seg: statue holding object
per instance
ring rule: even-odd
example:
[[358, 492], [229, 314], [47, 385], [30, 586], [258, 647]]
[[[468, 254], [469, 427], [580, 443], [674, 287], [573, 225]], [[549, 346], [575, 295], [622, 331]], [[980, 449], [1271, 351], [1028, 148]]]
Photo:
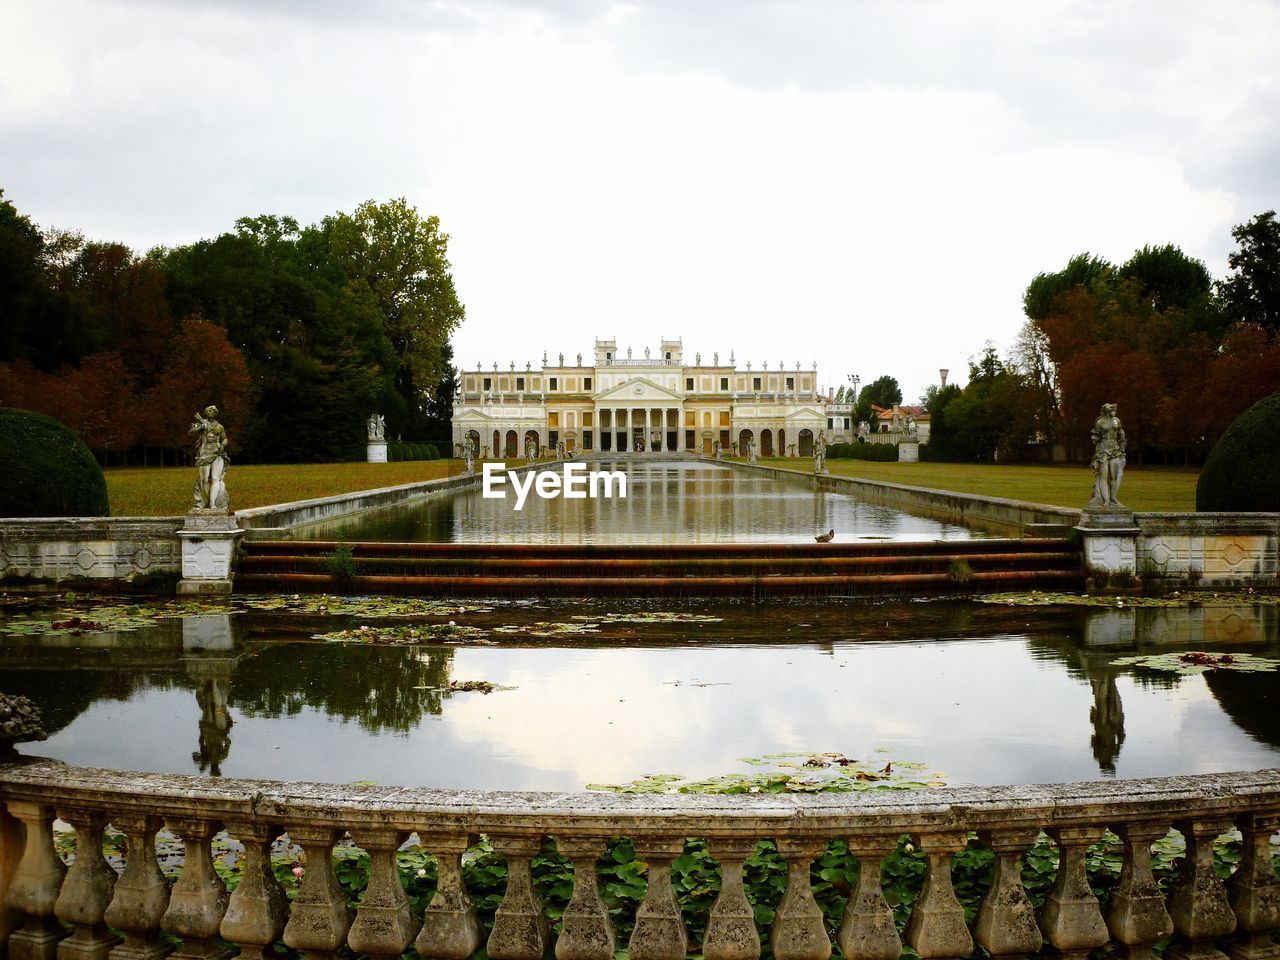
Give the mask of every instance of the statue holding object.
[[1093, 494], [1085, 509], [1126, 509], [1118, 499], [1118, 492], [1126, 462], [1127, 439], [1114, 403], [1104, 403], [1090, 434], [1094, 447], [1093, 467], [1095, 478]]
[[225, 475], [229, 460], [227, 449], [227, 436], [224, 428], [217, 419], [218, 407], [210, 405], [197, 415], [188, 432], [199, 434], [196, 455], [197, 478], [193, 489], [195, 509], [227, 512], [229, 508], [229, 497], [225, 484]]

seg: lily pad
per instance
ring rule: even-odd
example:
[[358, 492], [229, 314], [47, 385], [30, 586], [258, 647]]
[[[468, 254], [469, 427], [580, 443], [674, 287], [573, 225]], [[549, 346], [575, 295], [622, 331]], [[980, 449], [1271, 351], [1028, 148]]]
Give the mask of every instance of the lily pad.
[[1183, 608], [1190, 606], [1280, 605], [1280, 595], [1251, 593], [1186, 593], [1174, 592], [1162, 597], [1132, 596], [1111, 596], [1054, 592], [1029, 591], [1023, 592], [976, 595], [971, 599], [979, 603], [1010, 606], [1078, 606], [1107, 608], [1144, 607]]
[[487, 644], [492, 642], [484, 639], [485, 631], [479, 628], [449, 622], [444, 624], [424, 623], [409, 625], [362, 625], [357, 628], [314, 634], [312, 638], [329, 642], [404, 645], [435, 643]]
[[1245, 653], [1215, 653], [1199, 651], [1187, 651], [1170, 653], [1124, 657], [1112, 661], [1112, 665], [1133, 667], [1185, 675], [1194, 675], [1212, 671], [1255, 672], [1266, 672], [1280, 669], [1280, 660], [1260, 657]]
[[236, 603], [249, 610], [321, 615], [396, 618], [427, 616], [449, 617], [467, 613], [488, 613], [494, 608], [483, 604], [462, 604], [455, 602], [425, 599], [390, 597], [340, 597], [325, 595], [267, 595], [236, 598]]
[[627, 612], [606, 613], [598, 615], [573, 615], [572, 619], [597, 623], [696, 623], [723, 622], [723, 618], [709, 615], [664, 611], [635, 611]]
[[901, 790], [927, 789], [947, 785], [942, 773], [922, 773], [928, 766], [918, 761], [897, 761], [878, 758], [874, 761], [853, 759], [837, 752], [821, 753], [783, 753], [754, 758], [742, 758], [739, 762], [758, 768], [769, 768], [762, 772], [743, 773], [733, 772], [700, 779], [692, 779], [670, 774], [648, 775], [624, 784], [587, 784], [586, 789], [619, 793], [693, 793], [716, 794], [849, 792], [884, 789]]

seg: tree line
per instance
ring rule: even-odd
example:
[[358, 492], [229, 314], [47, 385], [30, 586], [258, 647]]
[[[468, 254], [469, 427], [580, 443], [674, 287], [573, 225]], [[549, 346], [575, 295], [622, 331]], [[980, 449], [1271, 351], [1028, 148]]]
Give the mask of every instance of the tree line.
[[1237, 248], [1228, 257], [1230, 275], [1215, 282], [1204, 264], [1172, 245], [1145, 246], [1119, 266], [1085, 252], [1071, 259], [1062, 270], [1041, 273], [1031, 280], [1022, 299], [1026, 320], [1008, 356], [1002, 359], [991, 343], [971, 362], [966, 386], [931, 387], [922, 399], [931, 416], [928, 457], [935, 460], [1049, 459], [1056, 445], [1072, 460], [1089, 459], [1089, 431], [1103, 402], [1116, 402], [1128, 437], [1131, 459], [1179, 463], [1201, 462], [1229, 424], [1253, 403], [1280, 390], [1280, 223], [1272, 210], [1233, 228]]
[[447, 440], [456, 380], [449, 337], [465, 317], [448, 261], [448, 239], [435, 216], [424, 216], [402, 199], [367, 203], [304, 227], [291, 217], [267, 215], [239, 219], [232, 231], [195, 243], [138, 253], [119, 243], [87, 240], [80, 232], [39, 228], [0, 193], [0, 403], [49, 414], [76, 430], [97, 455], [113, 463], [175, 460], [185, 455], [193, 412], [216, 403], [240, 460], [292, 462], [362, 458], [367, 416], [377, 410], [386, 416], [388, 436], [418, 441]]

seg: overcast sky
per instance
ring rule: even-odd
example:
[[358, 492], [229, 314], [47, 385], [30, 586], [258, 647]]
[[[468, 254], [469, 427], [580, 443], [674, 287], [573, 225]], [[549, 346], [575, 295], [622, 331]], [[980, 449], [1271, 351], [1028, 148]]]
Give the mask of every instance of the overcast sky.
[[1019, 300], [1029, 278], [1084, 249], [1120, 261], [1144, 243], [1176, 243], [1223, 276], [1232, 225], [1280, 204], [1280, 5], [1265, 0], [1046, 2], [778, 0], [666, 0], [629, 4], [566, 0], [315, 0], [0, 1], [0, 188], [41, 226], [73, 227], [141, 249], [217, 235], [244, 214], [290, 214], [307, 223], [370, 198], [402, 197], [442, 218], [467, 319], [454, 341], [461, 366], [591, 352], [595, 335], [614, 335], [640, 352], [660, 336], [683, 336], [686, 354], [736, 351], [738, 362], [818, 364], [823, 385], [894, 373], [911, 400], [947, 366], [956, 380], [987, 338], [1006, 350], [1022, 321]]

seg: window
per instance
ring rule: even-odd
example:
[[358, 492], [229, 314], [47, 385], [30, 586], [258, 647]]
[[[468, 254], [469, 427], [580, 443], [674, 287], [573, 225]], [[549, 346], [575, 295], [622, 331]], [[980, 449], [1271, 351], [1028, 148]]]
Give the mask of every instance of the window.
[[685, 379], [685, 389], [690, 392], [694, 390], [694, 379], [690, 377]]
[[786, 377], [786, 390], [794, 390], [795, 386], [795, 382], [793, 377]]
[[696, 412], [689, 410], [691, 411], [686, 411], [685, 424], [688, 427], [696, 427]]
[[592, 377], [583, 377], [583, 390], [588, 391], [592, 389]]
[[605, 358], [607, 363], [611, 363], [613, 356], [612, 352], [606, 352]]
[[844, 430], [849, 430], [850, 426], [850, 418], [847, 417], [843, 419]]
[[487, 392], [491, 391], [492, 387], [492, 379], [486, 376], [483, 380], [483, 390]]
[[758, 392], [762, 389], [761, 382], [761, 377], [753, 377], [753, 390]]
[[559, 427], [559, 414], [556, 410], [548, 413], [548, 426], [554, 428]]
[[593, 426], [593, 411], [584, 411], [582, 415], [582, 425], [585, 427], [589, 427]]
[[583, 448], [587, 450], [593, 449], [593, 432], [590, 430], [584, 430], [582, 435], [583, 437]]
[[525, 377], [516, 377], [516, 391], [524, 391], [525, 387]]
[[827, 418], [827, 426], [828, 430], [834, 429], [833, 418]]
[[693, 450], [695, 447], [695, 430], [686, 430], [685, 444], [686, 450]]
[[721, 411], [719, 414], [719, 426], [726, 427], [730, 425], [730, 415], [728, 411]]
[[728, 391], [728, 384], [729, 382], [727, 377], [721, 377], [720, 380], [720, 391]]
[[669, 351], [665, 353], [665, 360], [669, 363], [672, 359], [672, 353]]
[[558, 431], [554, 430], [548, 430], [548, 446], [553, 450], [555, 449], [558, 443]]
[[549, 389], [552, 391], [556, 391], [558, 388], [558, 377], [549, 377]]

